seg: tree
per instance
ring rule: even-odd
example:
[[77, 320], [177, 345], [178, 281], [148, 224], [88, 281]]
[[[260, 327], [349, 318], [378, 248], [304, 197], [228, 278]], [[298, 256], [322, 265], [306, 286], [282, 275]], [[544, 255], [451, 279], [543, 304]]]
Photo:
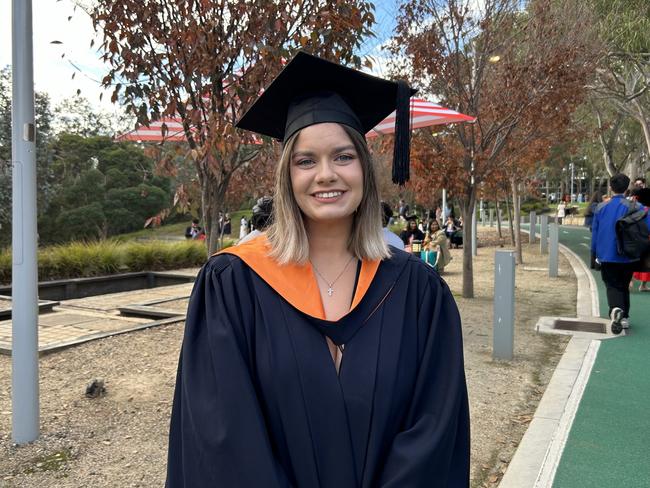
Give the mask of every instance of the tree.
[[[478, 8], [475, 2], [467, 0], [410, 0], [403, 5], [399, 14], [396, 35], [389, 50], [399, 59], [393, 66], [397, 71], [412, 78], [423, 91], [439, 98], [445, 106], [479, 117], [475, 124], [460, 124], [455, 127], [453, 140], [447, 141], [445, 154], [438, 154], [437, 163], [461, 167], [456, 177], [460, 185], [459, 201], [465, 222], [471, 222], [481, 183], [501, 174], [498, 170], [505, 164], [515, 164], [516, 157], [544, 131], [552, 129], [551, 124], [554, 118], [566, 123], [565, 111], [569, 113], [581, 99], [581, 89], [593, 67], [590, 31], [575, 29], [575, 25], [589, 25], [588, 12], [575, 2], [558, 2], [551, 0], [532, 0], [524, 11], [518, 0], [487, 0]], [[473, 266], [470, 246], [463, 246], [463, 297], [473, 297]], [[471, 243], [472, 225], [464, 225], [464, 242]]]
[[[591, 91], [590, 103], [599, 132], [599, 142], [605, 167], [610, 176], [628, 166], [630, 175], [633, 179], [640, 172], [637, 165], [645, 151], [645, 158], [650, 157], [650, 4], [644, 0], [590, 0], [589, 4], [595, 13], [595, 26], [604, 44], [604, 51], [599, 64], [596, 77], [590, 87]], [[622, 161], [617, 161], [614, 154], [619, 141], [621, 131], [626, 132], [627, 118], [639, 124], [645, 144], [644, 151], [630, 151]]]
[[79, 135], [85, 137], [101, 135], [112, 135], [120, 129], [118, 128], [113, 129], [113, 124], [108, 114], [91, 105], [89, 101], [84, 97], [78, 95], [67, 98], [58, 103], [55, 108], [56, 124], [56, 131], [66, 133]]
[[[0, 246], [9, 244], [11, 239], [12, 197], [12, 155], [11, 94], [12, 86], [11, 71], [9, 67], [5, 67], [0, 72]], [[36, 155], [37, 175], [37, 205], [39, 217], [47, 210], [54, 193], [50, 166], [51, 158], [50, 146], [52, 118], [49, 96], [45, 93], [35, 92]]]
[[353, 54], [363, 37], [371, 35], [370, 28], [374, 21], [372, 4], [364, 0], [307, 0], [301, 1], [233, 0], [175, 1], [171, 0], [143, 3], [137, 0], [107, 0], [96, 4], [91, 13], [95, 28], [102, 30], [103, 59], [111, 67], [102, 84], [113, 89], [112, 101], [124, 103], [128, 112], [136, 116], [140, 124], [168, 115], [180, 117], [198, 176], [202, 200], [202, 211], [208, 234], [209, 252], [216, 250], [218, 212], [223, 206], [228, 187], [236, 171], [255, 158], [259, 150], [252, 137], [235, 130], [234, 123], [282, 67], [282, 63], [300, 48], [339, 61], [359, 65], [362, 60]]
[[135, 144], [126, 142], [118, 143], [106, 136], [84, 137], [72, 134], [59, 134], [52, 143], [53, 157], [52, 168], [57, 184], [57, 191], [46, 214], [39, 221], [40, 237], [45, 242], [59, 242], [75, 239], [97, 239], [142, 228], [147, 220], [171, 205], [171, 191], [169, 178], [156, 175], [154, 162], [144, 154], [143, 149]]

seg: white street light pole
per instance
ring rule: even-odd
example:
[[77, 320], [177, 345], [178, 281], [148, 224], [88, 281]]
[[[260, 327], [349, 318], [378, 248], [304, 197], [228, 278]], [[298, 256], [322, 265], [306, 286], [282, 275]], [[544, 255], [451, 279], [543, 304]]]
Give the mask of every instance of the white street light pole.
[[37, 237], [36, 214], [36, 174], [33, 72], [32, 0], [13, 0], [12, 5], [12, 191], [13, 198], [12, 219], [12, 436], [15, 443], [20, 444], [37, 440], [39, 433], [38, 346]]

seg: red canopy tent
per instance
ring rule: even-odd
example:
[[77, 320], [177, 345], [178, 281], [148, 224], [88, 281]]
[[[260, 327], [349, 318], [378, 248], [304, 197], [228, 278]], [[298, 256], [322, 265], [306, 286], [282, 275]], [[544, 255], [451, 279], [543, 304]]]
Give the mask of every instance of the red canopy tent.
[[[180, 118], [174, 117], [164, 117], [156, 121], [151, 122], [150, 126], [141, 126], [137, 129], [119, 135], [115, 138], [120, 141], [163, 142], [161, 141], [178, 142], [182, 142], [186, 141], [182, 123]], [[167, 126], [167, 131], [163, 137], [163, 123]]]
[[[417, 128], [461, 122], [475, 122], [475, 118], [418, 98], [412, 98], [411, 103], [411, 128]], [[135, 130], [119, 135], [116, 140], [128, 140], [133, 141], [156, 142], [168, 141], [173, 142], [181, 142], [185, 141], [181, 119], [176, 117], [165, 117], [146, 126], [142, 126]], [[375, 137], [380, 135], [393, 133], [395, 124], [395, 111], [367, 133], [366, 137]], [[163, 137], [162, 128], [163, 122], [167, 127], [167, 132]]]
[[[411, 129], [420, 128], [438, 125], [455, 123], [460, 122], [474, 122], [476, 118], [455, 111], [425, 100], [417, 98], [412, 98], [410, 102], [410, 107]], [[395, 112], [393, 112], [370, 131], [366, 135], [366, 137], [375, 137], [379, 135], [394, 133], [395, 129]]]

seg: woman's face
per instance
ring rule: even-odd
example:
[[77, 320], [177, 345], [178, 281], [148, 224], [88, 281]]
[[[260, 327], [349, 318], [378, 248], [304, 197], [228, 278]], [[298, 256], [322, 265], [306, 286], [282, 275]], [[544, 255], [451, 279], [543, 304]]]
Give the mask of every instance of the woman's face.
[[310, 126], [301, 130], [294, 145], [290, 165], [290, 178], [295, 199], [307, 221], [320, 222], [334, 222], [342, 220], [351, 220], [362, 199], [363, 193], [363, 172], [360, 159], [353, 142], [341, 126], [334, 123], [323, 123]]
[[430, 233], [433, 233], [438, 231], [439, 230], [439, 226], [437, 222], [436, 221], [432, 221], [429, 228]]
[[410, 220], [408, 226], [409, 229], [411, 230], [415, 230], [417, 228], [417, 224], [415, 220]]

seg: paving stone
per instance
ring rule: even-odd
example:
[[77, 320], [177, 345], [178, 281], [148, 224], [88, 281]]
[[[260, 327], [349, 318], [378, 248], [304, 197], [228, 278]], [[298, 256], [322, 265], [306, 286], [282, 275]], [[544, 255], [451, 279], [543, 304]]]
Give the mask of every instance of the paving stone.
[[93, 320], [93, 317], [86, 315], [55, 311], [51, 313], [45, 314], [39, 316], [39, 327], [48, 327], [65, 324], [68, 325], [86, 322]]

